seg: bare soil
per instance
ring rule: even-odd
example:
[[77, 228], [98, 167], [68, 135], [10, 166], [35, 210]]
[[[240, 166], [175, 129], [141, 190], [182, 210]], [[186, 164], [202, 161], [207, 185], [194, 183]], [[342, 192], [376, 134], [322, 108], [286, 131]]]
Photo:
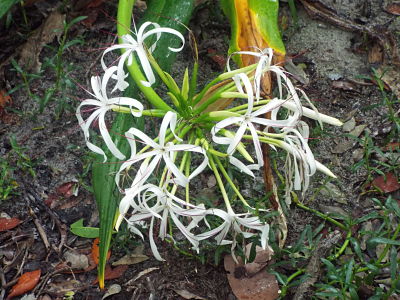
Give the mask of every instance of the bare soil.
[[[98, 10], [94, 22], [87, 26], [78, 23], [69, 34], [70, 39], [80, 37], [85, 43], [69, 48], [62, 58], [73, 66], [69, 75], [79, 86], [57, 93], [54, 98], [65, 96], [68, 106], [58, 119], [55, 115], [57, 101], [50, 101], [42, 114], [37, 113], [38, 103], [29, 97], [20, 74], [14, 71], [9, 59], [2, 67], [0, 75], [0, 89], [10, 90], [23, 84], [11, 94], [12, 102], [6, 109], [7, 118], [0, 118], [0, 154], [15, 169], [12, 173], [17, 186], [17, 192], [8, 199], [0, 202], [0, 213], [23, 220], [20, 226], [8, 232], [0, 232], [0, 265], [7, 284], [17, 278], [20, 271], [27, 272], [40, 268], [43, 275], [54, 273], [57, 265], [63, 262], [65, 251], [73, 247], [83, 253], [90, 251], [91, 241], [75, 237], [68, 229], [71, 224], [82, 218], [91, 226], [98, 226], [98, 216], [93, 195], [86, 187], [90, 187], [90, 159], [74, 111], [78, 101], [88, 97], [82, 86], [89, 89], [89, 77], [102, 72], [99, 62], [100, 48], [113, 43], [116, 22], [108, 16], [115, 15], [116, 1], [108, 1]], [[383, 105], [381, 93], [371, 79], [371, 68], [380, 64], [369, 64], [368, 51], [375, 43], [358, 32], [349, 32], [322, 20], [312, 20], [299, 2], [297, 4], [299, 20], [297, 29], [292, 23], [284, 33], [288, 52], [295, 64], [302, 67], [307, 80], [297, 82], [307, 93], [321, 112], [347, 121], [354, 117], [355, 126], [366, 125], [360, 136], [368, 133], [380, 147], [391, 141], [387, 107]], [[231, 291], [222, 265], [213, 265], [213, 258], [205, 263], [178, 252], [167, 242], [159, 246], [166, 262], [161, 263], [152, 258], [142, 263], [131, 265], [123, 275], [106, 283], [107, 287], [114, 283], [122, 285], [122, 292], [107, 299], [185, 299], [177, 295], [176, 290], [185, 290], [207, 299], [235, 299]], [[328, 182], [321, 174], [313, 177], [311, 186], [304, 200], [311, 206], [324, 211], [335, 211], [350, 215], [358, 215], [372, 203], [360, 195], [368, 173], [362, 168], [354, 172], [352, 167], [358, 160], [362, 146], [356, 141], [347, 146], [339, 147], [349, 141], [342, 128], [328, 126], [312, 147], [317, 159], [331, 168], [339, 179]], [[202, 67], [201, 80], [207, 81], [213, 73], [222, 71], [217, 56], [225, 57], [229, 39], [229, 26], [213, 1], [198, 8], [190, 26], [198, 40]], [[19, 8], [12, 12], [13, 22], [8, 30], [5, 24], [0, 24], [0, 63], [5, 62], [23, 43], [34, 29], [40, 26], [52, 9], [57, 5], [56, 1], [40, 1], [26, 9], [28, 24], [23, 26], [23, 16]], [[398, 46], [400, 22], [382, 9], [383, 1], [345, 1], [325, 0], [324, 3], [335, 9], [348, 20], [362, 20], [366, 26], [390, 24], [390, 30], [396, 34]], [[64, 288], [75, 282], [75, 299], [100, 299], [104, 294], [93, 282], [96, 276], [96, 269], [89, 272], [73, 274], [55, 273], [43, 287], [41, 292], [53, 299], [62, 299]], [[295, 241], [305, 225], [319, 223], [313, 215], [293, 207], [289, 214], [289, 244]], [[141, 241], [125, 233], [115, 239], [111, 262], [116, 260], [139, 245]], [[56, 77], [54, 70], [47, 68], [39, 78], [31, 80], [29, 85], [32, 93], [41, 96], [53, 85]], [[190, 50], [180, 54], [173, 71], [178, 74], [191, 60]], [[16, 154], [10, 143], [12, 135], [29, 159], [25, 160]], [[39, 58], [41, 62], [55, 55], [54, 49], [45, 46]], [[65, 193], [61, 187], [69, 183], [80, 188], [76, 196]], [[42, 226], [50, 244], [50, 249], [46, 249], [34, 219]], [[127, 282], [141, 272], [150, 268], [157, 268], [127, 287]], [[90, 12], [88, 11], [67, 12], [67, 19]], [[281, 14], [289, 16], [288, 6], [282, 2]], [[151, 252], [146, 245], [144, 253], [151, 258]], [[59, 42], [53, 41], [50, 45], [56, 49]], [[62, 249], [56, 250], [60, 242], [64, 245]], [[35, 176], [30, 175], [29, 169], [34, 170]], [[118, 246], [119, 238], [125, 241]]]

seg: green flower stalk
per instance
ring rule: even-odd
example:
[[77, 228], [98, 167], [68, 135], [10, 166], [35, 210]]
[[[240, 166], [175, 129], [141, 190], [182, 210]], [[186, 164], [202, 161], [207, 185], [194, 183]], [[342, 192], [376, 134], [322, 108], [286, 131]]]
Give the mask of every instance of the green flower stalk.
[[[89, 141], [90, 137], [89, 127], [94, 120], [98, 119], [102, 138], [110, 153], [122, 161], [115, 180], [123, 196], [119, 206], [119, 216], [116, 223], [116, 229], [125, 219], [131, 231], [144, 239], [141, 229], [143, 223], [147, 223], [150, 246], [156, 259], [162, 260], [153, 235], [156, 231], [160, 239], [173, 239], [167, 229], [173, 224], [189, 242], [195, 251], [199, 251], [201, 243], [204, 239], [215, 238], [216, 244], [231, 244], [234, 251], [238, 234], [244, 239], [258, 236], [260, 244], [264, 249], [268, 246], [269, 225], [260, 215], [256, 215], [226, 168], [232, 167], [253, 179], [264, 164], [261, 148], [261, 144], [267, 144], [277, 151], [287, 152], [286, 170], [287, 194], [292, 190], [306, 191], [311, 176], [318, 170], [334, 178], [332, 172], [316, 160], [308, 144], [309, 128], [301, 119], [303, 115], [333, 125], [342, 125], [339, 120], [319, 113], [316, 109], [303, 108], [302, 101], [309, 101], [305, 94], [294, 87], [287, 74], [278, 66], [273, 64], [273, 51], [268, 48], [261, 51], [240, 53], [259, 59], [254, 65], [226, 72], [216, 77], [198, 93], [187, 69], [183, 75], [183, 82], [180, 88], [171, 75], [163, 71], [151, 54], [157, 46], [161, 34], [174, 34], [183, 44], [177, 48], [170, 47], [170, 51], [180, 51], [184, 45], [184, 38], [179, 32], [147, 21], [132, 35], [123, 34], [120, 45], [115, 45], [105, 50], [104, 54], [121, 49], [123, 53], [115, 65], [109, 66], [102, 62], [105, 73], [102, 79], [92, 77], [93, 99], [84, 100], [77, 109], [77, 116], [84, 133], [88, 148], [106, 157], [100, 147]], [[130, 113], [134, 117], [143, 116], [147, 125], [158, 126], [157, 135], [152, 136], [134, 127], [123, 133], [130, 147], [130, 155], [121, 152], [111, 139], [105, 125], [104, 114], [110, 111], [121, 113]], [[195, 203], [191, 197], [194, 193], [193, 182], [205, 171], [214, 173], [225, 207], [214, 207], [204, 203]], [[111, 95], [127, 88], [125, 65], [134, 78], [152, 108], [144, 109], [145, 105], [130, 97], [107, 96], [107, 86], [112, 85]], [[267, 72], [275, 73], [278, 85], [278, 95], [272, 99], [262, 99], [260, 91], [260, 81]], [[208, 112], [207, 107], [222, 97], [236, 97], [235, 106], [223, 111]], [[162, 99], [152, 87], [156, 79], [156, 73], [168, 90], [168, 99]], [[152, 45], [146, 47], [145, 40], [150, 34], [156, 37]], [[236, 198], [230, 198], [226, 190], [225, 185], [231, 186]], [[97, 109], [88, 113], [80, 109], [84, 106], [93, 106]], [[211, 227], [209, 218], [220, 222]], [[270, 112], [270, 120], [259, 117]]]

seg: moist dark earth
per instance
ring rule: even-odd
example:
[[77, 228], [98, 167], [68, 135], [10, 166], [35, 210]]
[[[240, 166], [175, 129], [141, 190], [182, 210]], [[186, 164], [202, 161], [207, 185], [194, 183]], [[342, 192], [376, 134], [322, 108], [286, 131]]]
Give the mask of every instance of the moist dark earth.
[[[98, 215], [93, 195], [90, 188], [90, 170], [92, 158], [87, 149], [75, 115], [75, 109], [79, 102], [87, 97], [90, 77], [101, 73], [100, 59], [101, 49], [114, 42], [116, 1], [107, 1], [98, 7], [91, 9], [70, 4], [65, 9], [67, 21], [81, 15], [89, 15], [89, 21], [74, 25], [68, 33], [68, 40], [79, 39], [82, 43], [71, 47], [62, 55], [63, 63], [73, 83], [55, 93], [42, 112], [38, 113], [39, 103], [32, 96], [43, 97], [56, 81], [56, 70], [45, 63], [48, 58], [55, 57], [59, 41], [54, 39], [41, 49], [39, 59], [44, 70], [36, 77], [28, 76], [30, 93], [21, 73], [17, 72], [11, 61], [18, 61], [19, 50], [33, 30], [39, 27], [50, 13], [60, 5], [57, 1], [35, 1], [23, 11], [13, 7], [11, 24], [7, 26], [4, 20], [0, 25], [0, 90], [12, 91], [11, 99], [0, 117], [0, 149], [2, 164], [8, 164], [14, 189], [8, 198], [0, 202], [1, 217], [13, 217], [24, 221], [17, 228], [0, 233], [1, 283], [7, 282], [7, 288], [1, 290], [0, 299], [22, 272], [42, 269], [42, 278], [48, 279], [46, 283], [37, 287], [43, 299], [61, 299], [68, 290], [75, 290], [74, 299], [101, 299], [104, 293], [94, 282], [97, 270], [71, 274], [66, 267], [62, 273], [56, 271], [65, 258], [65, 252], [73, 249], [82, 254], [90, 253], [92, 240], [75, 237], [67, 228], [81, 217], [88, 226], [98, 226]], [[359, 127], [361, 135], [369, 134], [379, 146], [395, 141], [390, 135], [392, 124], [387, 120], [388, 108], [382, 105], [381, 93], [374, 82], [366, 79], [372, 77], [372, 68], [378, 69], [385, 65], [392, 66], [393, 53], [375, 54], [370, 49], [380, 49], [375, 40], [362, 32], [345, 30], [326, 19], [312, 19], [299, 1], [297, 4], [298, 24], [294, 23], [286, 3], [281, 1], [281, 18], [287, 52], [296, 68], [287, 70], [295, 73], [298, 86], [303, 88], [321, 112], [348, 122], [349, 130], [326, 125], [324, 133], [311, 145], [315, 156], [339, 177], [335, 180], [328, 180], [322, 175], [315, 175], [304, 200], [312, 207], [325, 212], [335, 212], [348, 215], [359, 214], [372, 204], [360, 195], [368, 174], [364, 168], [353, 170], [352, 166], [361, 159], [362, 145], [347, 138], [345, 134]], [[126, 272], [116, 279], [106, 281], [106, 288], [118, 283], [123, 290], [107, 299], [184, 299], [176, 291], [187, 291], [206, 299], [234, 299], [222, 263], [215, 265], [213, 250], [206, 250], [201, 257], [189, 256], [174, 249], [170, 243], [159, 243], [159, 249], [166, 262], [159, 262], [153, 258], [147, 243], [142, 252], [150, 257], [147, 261], [130, 265]], [[226, 57], [229, 40], [229, 25], [215, 1], [205, 1], [198, 6], [189, 26], [198, 41], [201, 67], [200, 78], [204, 83], [214, 74], [224, 70], [220, 59]], [[321, 2], [334, 9], [344, 18], [366, 26], [383, 26], [393, 33], [395, 49], [399, 41], [400, 19], [384, 10], [385, 1], [363, 1], [327, 0]], [[318, 223], [315, 216], [293, 206], [288, 215], [288, 245], [295, 242], [305, 225]], [[121, 257], [141, 247], [141, 241], [124, 230], [114, 238], [110, 262], [116, 261]], [[191, 59], [190, 50], [184, 50], [178, 57], [173, 73], [178, 76]], [[41, 226], [51, 246], [47, 249], [39, 230]], [[131, 284], [130, 280], [146, 269], [148, 272]], [[62, 114], [58, 113], [59, 98], [64, 104]]]

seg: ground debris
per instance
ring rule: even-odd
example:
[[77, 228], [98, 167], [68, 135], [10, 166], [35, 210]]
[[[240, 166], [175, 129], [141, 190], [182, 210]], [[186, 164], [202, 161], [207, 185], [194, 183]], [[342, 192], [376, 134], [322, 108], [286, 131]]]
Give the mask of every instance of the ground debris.
[[55, 9], [47, 18], [45, 22], [33, 33], [27, 41], [21, 48], [20, 58], [18, 64], [23, 67], [25, 71], [33, 71], [37, 73], [40, 71], [41, 63], [39, 60], [39, 56], [41, 52], [43, 47], [47, 44], [52, 42], [55, 37], [59, 38], [63, 32], [64, 25], [65, 19], [65, 15], [60, 13]]
[[306, 274], [311, 275], [297, 287], [297, 290], [294, 296], [293, 300], [309, 299], [308, 293], [311, 287], [318, 279], [321, 274], [321, 263], [320, 259], [325, 256], [328, 252], [334, 245], [338, 243], [342, 236], [341, 232], [335, 231], [330, 234], [318, 244], [310, 260], [306, 269]]

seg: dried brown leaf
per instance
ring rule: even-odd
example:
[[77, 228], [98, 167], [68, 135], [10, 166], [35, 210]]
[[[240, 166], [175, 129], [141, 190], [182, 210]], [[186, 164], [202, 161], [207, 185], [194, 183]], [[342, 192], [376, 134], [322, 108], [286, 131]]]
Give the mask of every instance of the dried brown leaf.
[[117, 261], [113, 262], [112, 264], [113, 266], [124, 265], [129, 265], [136, 264], [140, 263], [149, 259], [149, 257], [145, 255], [141, 254], [137, 254], [131, 253], [133, 254], [128, 254], [123, 257]]
[[235, 278], [235, 270], [237, 272], [237, 267], [242, 268], [244, 266], [236, 265], [231, 255], [226, 255], [224, 259], [224, 263], [225, 269], [228, 272], [227, 277], [230, 285], [234, 294], [240, 300], [273, 300], [279, 298], [279, 288], [278, 283], [274, 275], [270, 274], [266, 272], [259, 272], [250, 278], [243, 276], [240, 278]]
[[206, 298], [201, 297], [190, 292], [186, 290], [181, 290], [175, 289], [174, 291], [180, 296], [185, 299], [191, 299], [206, 300]]
[[63, 31], [65, 18], [65, 15], [56, 10], [51, 13], [43, 24], [29, 37], [27, 41], [23, 46], [20, 54], [19, 65], [23, 67], [27, 71], [32, 71], [37, 72], [40, 70], [41, 64], [39, 60], [39, 56], [41, 52], [43, 47], [47, 44], [52, 42], [55, 37], [60, 37]]
[[400, 189], [400, 184], [396, 175], [391, 172], [385, 174], [385, 176], [380, 176], [376, 178], [372, 181], [372, 185], [378, 188], [383, 192], [385, 193], [389, 193], [397, 190]]

